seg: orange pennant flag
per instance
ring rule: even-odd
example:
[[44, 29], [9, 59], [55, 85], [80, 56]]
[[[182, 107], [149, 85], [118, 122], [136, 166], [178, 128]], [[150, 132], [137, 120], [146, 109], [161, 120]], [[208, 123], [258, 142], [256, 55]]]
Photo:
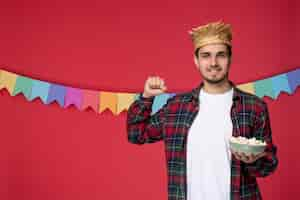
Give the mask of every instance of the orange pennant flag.
[[116, 114], [117, 110], [117, 97], [116, 93], [110, 92], [104, 92], [100, 91], [99, 100], [100, 100], [99, 109], [99, 113], [103, 112], [106, 108], [109, 108], [113, 114]]

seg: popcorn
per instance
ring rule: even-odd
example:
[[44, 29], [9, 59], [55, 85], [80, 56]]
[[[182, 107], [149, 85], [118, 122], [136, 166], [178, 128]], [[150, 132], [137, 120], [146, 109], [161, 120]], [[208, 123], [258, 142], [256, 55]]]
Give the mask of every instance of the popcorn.
[[264, 141], [262, 142], [261, 140], [257, 140], [255, 137], [249, 138], [250, 139], [241, 136], [235, 137], [231, 136], [230, 141], [234, 143], [244, 144], [249, 145], [262, 145], [262, 146], [266, 145], [266, 142]]

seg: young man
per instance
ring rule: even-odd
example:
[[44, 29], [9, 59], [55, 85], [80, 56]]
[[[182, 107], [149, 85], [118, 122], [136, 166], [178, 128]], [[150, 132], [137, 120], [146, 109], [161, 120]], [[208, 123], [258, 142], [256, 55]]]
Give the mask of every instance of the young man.
[[[129, 142], [137, 144], [151, 143], [163, 140], [165, 145], [165, 152], [167, 161], [168, 179], [168, 200], [227, 200], [231, 199], [238, 200], [257, 200], [262, 199], [257, 182], [255, 177], [264, 177], [274, 172], [278, 164], [276, 153], [277, 148], [272, 141], [270, 122], [267, 105], [262, 99], [238, 89], [233, 82], [228, 79], [231, 60], [231, 26], [222, 22], [215, 22], [192, 29], [191, 34], [195, 52], [195, 64], [201, 75], [203, 80], [198, 86], [189, 92], [178, 94], [169, 99], [165, 105], [157, 112], [151, 116], [151, 109], [154, 97], [166, 91], [165, 82], [159, 77], [149, 77], [145, 83], [144, 91], [140, 96], [130, 107], [127, 114], [127, 129]], [[241, 136], [249, 138], [255, 137], [266, 142], [267, 146], [264, 152], [258, 155], [252, 155], [248, 156], [242, 153], [234, 152], [229, 149], [229, 141], [230, 136]]]

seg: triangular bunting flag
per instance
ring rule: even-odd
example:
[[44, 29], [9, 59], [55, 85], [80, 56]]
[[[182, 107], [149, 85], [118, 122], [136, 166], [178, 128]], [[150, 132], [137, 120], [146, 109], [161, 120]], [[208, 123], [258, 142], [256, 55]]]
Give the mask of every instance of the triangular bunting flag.
[[14, 87], [13, 96], [14, 96], [20, 93], [24, 93], [22, 94], [27, 98], [25, 99], [30, 100], [32, 85], [32, 79], [22, 76], [18, 76], [16, 80], [15, 89]]
[[273, 91], [272, 79], [269, 78], [267, 79], [260, 80], [255, 82], [254, 86], [256, 95], [261, 98], [265, 96], [268, 96], [274, 99], [275, 97], [275, 95]]
[[64, 105], [64, 101], [66, 90], [67, 89], [63, 86], [55, 84], [51, 84], [50, 87], [48, 96], [47, 100], [47, 104], [49, 104], [53, 102], [54, 101], [58, 102], [61, 107], [65, 106]]
[[136, 99], [134, 99], [136, 95], [135, 93], [117, 93], [118, 104], [117, 105], [117, 114], [121, 113], [122, 111], [126, 109], [127, 110], [132, 103]]
[[49, 92], [50, 84], [46, 82], [37, 80], [33, 80], [32, 85], [30, 101], [31, 101], [36, 98], [39, 97], [43, 102], [45, 105], [47, 102], [48, 94]]
[[300, 84], [300, 69], [297, 69], [288, 73], [287, 74], [289, 85], [293, 93]]
[[65, 108], [73, 104], [74, 105], [79, 109], [81, 109], [82, 102], [83, 96], [82, 90], [80, 89], [69, 87], [66, 88], [65, 102], [64, 106]]
[[251, 94], [255, 94], [254, 84], [251, 82], [252, 83], [240, 84], [242, 85], [237, 85], [237, 88], [241, 89], [243, 91], [247, 92]]
[[288, 79], [286, 74], [280, 74], [282, 75], [278, 75], [271, 78], [272, 80], [273, 90], [275, 97], [276, 99], [282, 91], [284, 91], [290, 94], [291, 94], [291, 88], [289, 86]]
[[87, 90], [83, 90], [83, 100], [81, 110], [83, 110], [89, 107], [90, 107], [96, 112], [98, 112], [99, 108], [99, 94], [101, 94], [97, 91]]
[[117, 97], [116, 93], [110, 92], [102, 92], [101, 90], [100, 94], [100, 98], [99, 101], [100, 99], [99, 113], [103, 112], [106, 108], [109, 108], [113, 114], [116, 114], [117, 110]]
[[[45, 105], [55, 101], [62, 107], [66, 108], [70, 105], [75, 105], [78, 109], [83, 110], [90, 107], [98, 113], [102, 113], [105, 109], [109, 109], [114, 115], [119, 114], [123, 111], [128, 109], [133, 102], [141, 99], [142, 92], [138, 93], [116, 93], [75, 88], [36, 80], [0, 69], [0, 90], [6, 88], [10, 95], [16, 95], [20, 93], [24, 94], [27, 100], [31, 101], [39, 96]], [[268, 96], [275, 99], [279, 96], [282, 91], [284, 91], [290, 94], [294, 93], [297, 88], [300, 84], [300, 68], [287, 73], [281, 74], [261, 80], [253, 82], [237, 85], [238, 88], [244, 91], [255, 95], [261, 98], [265, 96]], [[168, 99], [177, 94], [175, 93], [164, 93], [154, 97], [151, 114], [155, 113], [159, 110], [166, 104]]]
[[13, 73], [2, 70], [0, 78], [0, 90], [4, 88], [7, 89], [10, 95], [13, 95], [13, 93], [15, 86], [16, 80], [18, 76], [18, 75]]
[[155, 96], [154, 101], [152, 107], [152, 113], [150, 114], [154, 114], [155, 113], [166, 104], [168, 99], [170, 98], [170, 94], [165, 93]]

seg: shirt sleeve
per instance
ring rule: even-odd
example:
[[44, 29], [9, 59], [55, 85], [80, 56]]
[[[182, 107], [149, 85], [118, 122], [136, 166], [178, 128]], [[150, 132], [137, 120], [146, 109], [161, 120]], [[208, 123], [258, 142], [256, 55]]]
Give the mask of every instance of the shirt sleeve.
[[269, 175], [274, 172], [277, 167], [278, 163], [277, 152], [277, 146], [274, 145], [272, 139], [272, 133], [270, 123], [270, 119], [268, 110], [267, 105], [264, 101], [263, 103], [263, 108], [259, 115], [254, 127], [254, 136], [258, 138], [263, 138], [267, 145], [266, 149], [267, 155], [261, 158], [260, 158], [253, 163], [247, 164], [245, 163], [246, 168], [249, 173], [254, 176], [259, 177], [264, 177]]
[[159, 110], [155, 113], [151, 115], [153, 102], [155, 97], [145, 98], [140, 93], [140, 97], [130, 105], [127, 114], [127, 128], [126, 126], [127, 131], [128, 141], [135, 144], [153, 143], [163, 139], [163, 125], [165, 118], [167, 107], [167, 103]]

